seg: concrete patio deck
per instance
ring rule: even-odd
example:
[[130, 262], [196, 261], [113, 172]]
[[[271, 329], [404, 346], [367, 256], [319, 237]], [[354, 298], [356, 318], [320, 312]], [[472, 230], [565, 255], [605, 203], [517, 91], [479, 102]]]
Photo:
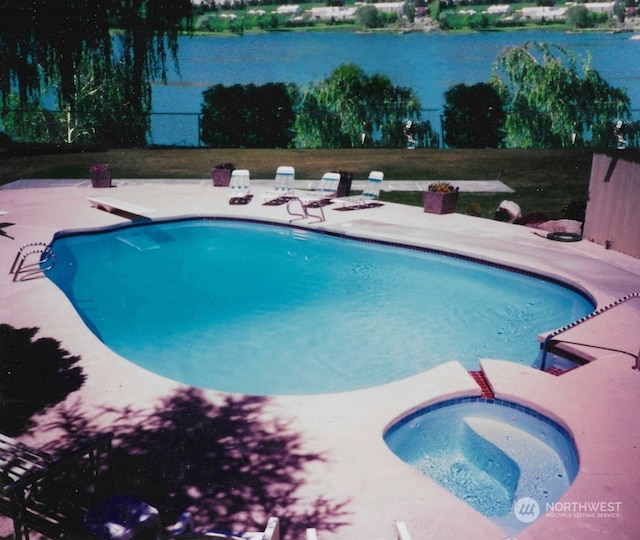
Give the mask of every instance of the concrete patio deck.
[[[302, 451], [324, 456], [306, 471], [300, 504], [321, 498], [345, 502], [345, 525], [329, 532], [316, 523], [320, 540], [393, 538], [392, 522], [404, 520], [413, 539], [503, 539], [509, 536], [481, 514], [392, 455], [381, 439], [385, 428], [407, 412], [446, 398], [480, 394], [479, 388], [467, 371], [452, 358], [448, 363], [418, 375], [374, 388], [326, 396], [279, 396], [270, 398], [262, 413], [266, 419], [277, 418], [300, 437]], [[594, 346], [573, 346], [593, 358], [592, 362], [559, 377], [498, 359], [484, 359], [480, 362], [497, 397], [531, 406], [564, 425], [575, 438], [581, 466], [577, 478], [562, 498], [562, 510], [547, 513], [517, 535], [520, 540], [560, 538], [581, 540], [636, 539], [640, 534], [640, 473], [637, 465], [640, 459], [640, 373], [631, 369], [640, 347], [640, 300], [632, 300], [563, 335], [566, 339]], [[30, 242], [49, 242], [57, 231], [120, 224], [127, 219], [91, 207], [86, 197], [106, 194], [155, 211], [152, 218], [189, 215], [245, 217], [277, 222], [288, 222], [286, 206], [262, 206], [259, 194], [270, 187], [269, 183], [253, 183], [254, 200], [246, 205], [228, 205], [225, 188], [214, 188], [209, 181], [160, 181], [130, 180], [109, 189], [93, 189], [88, 181], [32, 181], [0, 189], [0, 211], [4, 211], [3, 221], [13, 223], [0, 238], [0, 265], [5, 268], [0, 289], [0, 322], [17, 328], [38, 327], [38, 336], [51, 336], [73, 355], [77, 355], [87, 379], [83, 387], [68, 398], [88, 417], [96, 416], [107, 407], [152, 407], [181, 385], [145, 371], [107, 349], [85, 325], [63, 294], [47, 279], [13, 282], [8, 270], [20, 246]], [[587, 292], [601, 307], [640, 289], [640, 261], [586, 241], [571, 243], [551, 242], [527, 228], [458, 214], [440, 215], [425, 214], [421, 208], [385, 203], [381, 207], [345, 212], [325, 208], [326, 221], [309, 227], [364, 237], [425, 246], [496, 262], [559, 278]], [[61, 434], [55, 430], [36, 429], [23, 439], [30, 443], [52, 442]], [[212, 403], [224, 398], [221, 392], [205, 391]], [[118, 428], [107, 416], [101, 421], [118, 436]]]

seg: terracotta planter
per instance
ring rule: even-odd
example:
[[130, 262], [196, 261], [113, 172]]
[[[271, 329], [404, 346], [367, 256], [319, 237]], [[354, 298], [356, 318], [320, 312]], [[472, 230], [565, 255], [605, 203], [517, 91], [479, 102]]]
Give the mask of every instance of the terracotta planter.
[[423, 194], [423, 202], [424, 212], [438, 214], [446, 214], [455, 212], [458, 196], [458, 192], [456, 191], [447, 193], [424, 191]]
[[111, 171], [109, 167], [101, 165], [97, 166], [93, 166], [90, 170], [90, 176], [93, 188], [110, 188], [112, 185], [112, 180]]
[[212, 175], [213, 185], [217, 187], [222, 187], [229, 186], [231, 177], [232, 170], [227, 168], [213, 168], [211, 171]]

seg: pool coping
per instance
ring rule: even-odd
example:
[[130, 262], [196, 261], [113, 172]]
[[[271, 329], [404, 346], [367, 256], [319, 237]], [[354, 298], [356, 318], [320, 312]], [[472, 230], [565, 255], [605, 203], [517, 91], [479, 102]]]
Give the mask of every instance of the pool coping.
[[[270, 400], [266, 415], [279, 415], [303, 436], [305, 450], [322, 453], [329, 462], [310, 469], [305, 492], [308, 498], [320, 495], [348, 501], [351, 523], [336, 533], [318, 530], [322, 538], [385, 536], [394, 520], [405, 521], [414, 540], [435, 537], [503, 538], [505, 534], [481, 515], [392, 456], [382, 441], [383, 430], [405, 414], [441, 400], [480, 394], [478, 386], [461, 365], [453, 361], [415, 376], [379, 387], [329, 396], [280, 396]], [[562, 501], [582, 503], [613, 498], [622, 503], [622, 518], [542, 517], [517, 536], [521, 538], [602, 538], [602, 532], [631, 539], [640, 529], [640, 520], [633, 511], [639, 481], [636, 466], [640, 444], [638, 421], [628, 418], [640, 403], [640, 374], [632, 371], [633, 360], [628, 354], [588, 349], [598, 360], [559, 377], [497, 359], [483, 359], [480, 363], [497, 397], [541, 410], [572, 433], [580, 456], [581, 470]], [[532, 229], [456, 214], [441, 216], [426, 214], [419, 208], [385, 203], [379, 208], [345, 212], [326, 211], [327, 221], [308, 227], [336, 234], [349, 234], [394, 242], [416, 244], [563, 279], [589, 294], [600, 307], [640, 288], [640, 261], [585, 241], [571, 244], [552, 242], [536, 235]], [[0, 237], [0, 258], [8, 268], [20, 244], [36, 241], [50, 241], [56, 231], [113, 225], [126, 221], [121, 217], [91, 208], [85, 197], [108, 192], [136, 204], [157, 209], [154, 218], [182, 216], [227, 216], [283, 223], [289, 219], [284, 206], [268, 207], [260, 205], [259, 193], [269, 185], [254, 187], [254, 200], [246, 206], [227, 205], [226, 189], [212, 187], [210, 181], [183, 183], [139, 180], [107, 190], [94, 189], [85, 183], [0, 190], [0, 210], [10, 212], [3, 219], [17, 223], [6, 230], [15, 240]], [[152, 403], [179, 385], [148, 373], [111, 352], [88, 331], [61, 293], [44, 278], [14, 284], [6, 273], [0, 291], [2, 322], [17, 327], [38, 327], [40, 336], [52, 336], [74, 355], [81, 356], [88, 382], [73, 398], [80, 398], [88, 411], [103, 404]], [[634, 301], [571, 333], [577, 341], [594, 335], [613, 340], [618, 348], [638, 353], [637, 327], [640, 316], [639, 306]], [[24, 440], [52, 441], [56, 434], [36, 431]], [[220, 393], [206, 392], [215, 401]]]

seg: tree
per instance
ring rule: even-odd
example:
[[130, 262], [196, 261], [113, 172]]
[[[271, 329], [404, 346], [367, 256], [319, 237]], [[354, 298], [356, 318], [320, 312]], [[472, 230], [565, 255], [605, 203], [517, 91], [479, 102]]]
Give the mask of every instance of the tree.
[[0, 380], [0, 431], [10, 436], [17, 436], [34, 426], [34, 417], [66, 399], [69, 394], [81, 388], [85, 380], [85, 376], [81, 367], [77, 365], [82, 358], [74, 356], [62, 348], [60, 342], [50, 337], [36, 337], [38, 328], [15, 328], [6, 324], [0, 324], [0, 369], [2, 373]]
[[[615, 0], [614, 7], [614, 17], [617, 18], [620, 23], [624, 23], [625, 21], [627, 4], [626, 4], [625, 0]], [[629, 6], [630, 7], [634, 5], [633, 3], [630, 3]]]
[[505, 115], [500, 95], [494, 87], [486, 83], [479, 83], [472, 86], [461, 84], [455, 86], [445, 92], [445, 104], [443, 117], [444, 143], [448, 146], [454, 148], [499, 148], [504, 139], [504, 129]]
[[[495, 73], [491, 81], [499, 91], [507, 114], [505, 128], [508, 146], [527, 148], [541, 148], [568, 147], [589, 142], [593, 146], [611, 146], [615, 144], [612, 127], [617, 119], [627, 119], [630, 115], [630, 100], [625, 90], [612, 87], [591, 66], [590, 56], [580, 62], [575, 56], [561, 47], [538, 43], [528, 42], [521, 46], [507, 48], [499, 55], [494, 64]], [[559, 53], [559, 57], [552, 54], [552, 47]]]
[[2, 129], [13, 141], [26, 143], [46, 140], [59, 139], [62, 135], [62, 130], [58, 120], [52, 112], [44, 109], [38, 101], [32, 99], [20, 105], [17, 94], [12, 94], [7, 97], [7, 108], [0, 114]]
[[430, 14], [431, 18], [435, 21], [440, 21], [440, 18], [442, 10], [441, 1], [439, 0], [431, 0], [429, 3], [430, 10]]
[[572, 28], [579, 29], [586, 28], [594, 26], [589, 10], [583, 4], [577, 4], [568, 8], [566, 14], [566, 24]]
[[[10, 93], [16, 88], [21, 105], [38, 99], [45, 89], [54, 88], [60, 109], [70, 108], [70, 114], [75, 115], [78, 95], [78, 78], [89, 57], [97, 79], [113, 82], [112, 75], [124, 76], [120, 84], [128, 108], [132, 115], [149, 115], [151, 95], [149, 81], [158, 78], [166, 81], [166, 61], [169, 54], [177, 64], [178, 33], [183, 27], [183, 22], [190, 26], [191, 0], [23, 0], [0, 2], [0, 92], [5, 108]], [[119, 30], [113, 36], [111, 29]]]
[[216, 85], [203, 92], [203, 98], [201, 128], [201, 140], [212, 147], [289, 148], [293, 143], [293, 128], [295, 119], [294, 104], [297, 94], [297, 87], [279, 83], [269, 83], [261, 86], [236, 84], [231, 86]]
[[[102, 78], [94, 78], [87, 84], [86, 94], [76, 101], [75, 112], [86, 132], [84, 139], [89, 142], [114, 147], [135, 147], [146, 146], [146, 136], [150, 129], [151, 93], [150, 84], [146, 81], [131, 84], [125, 67], [122, 63], [117, 65], [112, 65]], [[134, 91], [143, 93], [143, 98], [137, 105], [132, 107], [132, 100], [130, 96]], [[140, 88], [134, 88], [134, 84], [141, 84]]]
[[355, 17], [356, 24], [364, 29], [378, 28], [384, 26], [385, 21], [383, 16], [375, 6], [371, 4], [367, 4], [360, 7], [356, 10]]
[[[388, 77], [378, 74], [369, 77], [358, 65], [345, 64], [336, 68], [327, 79], [311, 87], [304, 95], [296, 120], [296, 132], [299, 146], [310, 148], [354, 148], [366, 146], [401, 147], [407, 142], [402, 128], [408, 120], [420, 124], [420, 102], [411, 89], [394, 86]], [[427, 140], [432, 141], [433, 133], [428, 123], [422, 123], [424, 129], [420, 131], [422, 145]]]

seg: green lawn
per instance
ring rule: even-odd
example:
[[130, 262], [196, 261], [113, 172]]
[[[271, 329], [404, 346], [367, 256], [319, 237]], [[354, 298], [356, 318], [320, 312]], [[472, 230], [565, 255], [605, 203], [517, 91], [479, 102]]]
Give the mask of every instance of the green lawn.
[[[297, 178], [319, 178], [326, 170], [352, 170], [355, 179], [366, 179], [370, 170], [382, 170], [385, 174], [385, 181], [402, 180], [500, 180], [516, 191], [512, 194], [487, 194], [461, 193], [457, 211], [463, 213], [470, 203], [479, 203], [483, 217], [492, 217], [496, 207], [504, 197], [517, 202], [525, 215], [540, 212], [552, 218], [561, 217], [562, 206], [572, 199], [587, 199], [593, 150], [587, 149], [532, 150], [490, 150], [384, 149], [328, 150], [170, 148], [166, 149], [118, 149], [101, 152], [89, 152], [45, 154], [3, 158], [0, 164], [0, 185], [22, 178], [88, 178], [88, 168], [95, 163], [110, 163], [115, 178], [210, 178], [210, 169], [218, 163], [231, 162], [238, 168], [249, 168], [252, 178], [273, 178], [278, 164], [295, 166]], [[416, 192], [383, 192], [380, 199], [408, 204], [421, 205], [421, 194]]]

